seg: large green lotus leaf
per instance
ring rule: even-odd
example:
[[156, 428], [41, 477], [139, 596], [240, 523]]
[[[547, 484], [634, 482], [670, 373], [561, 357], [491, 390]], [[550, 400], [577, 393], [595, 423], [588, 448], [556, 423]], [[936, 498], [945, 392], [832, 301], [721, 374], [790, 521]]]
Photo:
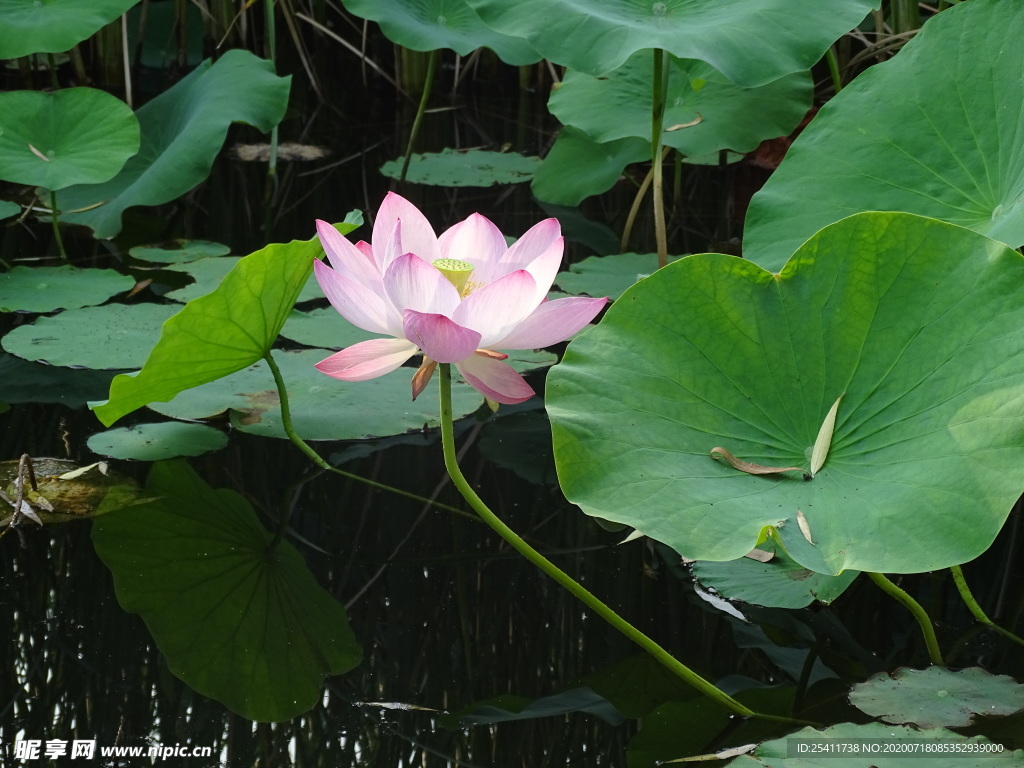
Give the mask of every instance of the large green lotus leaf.
[[104, 396], [116, 372], [66, 368], [25, 361], [16, 356], [0, 351], [0, 400], [9, 403], [59, 403], [70, 408], [78, 408], [90, 401]]
[[[410, 380], [414, 370], [404, 368], [386, 376], [363, 382], [340, 382], [320, 373], [313, 365], [331, 354], [332, 350], [312, 349], [297, 351], [273, 351], [273, 355], [287, 387], [291, 418], [296, 432], [305, 440], [360, 439], [405, 433], [439, 425], [439, 403], [437, 386], [429, 387], [413, 402], [411, 398]], [[271, 372], [263, 360], [256, 364], [228, 376], [182, 392], [168, 403], [154, 403], [149, 406], [161, 414], [180, 419], [202, 419], [230, 410], [234, 426], [244, 432], [287, 439], [281, 420], [279, 395]], [[453, 409], [456, 419], [475, 412], [483, 403], [482, 395], [464, 383], [453, 385]]]
[[102, 184], [67, 188], [60, 197], [61, 208], [66, 211], [82, 209], [100, 202], [105, 204], [91, 210], [64, 214], [62, 220], [92, 227], [97, 237], [111, 238], [121, 230], [121, 213], [129, 206], [162, 204], [183, 195], [205, 179], [232, 123], [245, 122], [267, 133], [282, 119], [287, 105], [290, 79], [276, 76], [272, 63], [243, 50], [233, 49], [214, 62], [207, 60], [181, 81], [140, 108], [137, 115], [141, 130], [141, 148], [115, 177]]
[[406, 48], [417, 51], [430, 51], [445, 48], [451, 49], [464, 56], [481, 47], [491, 48], [505, 63], [518, 66], [537, 62], [541, 58], [525, 40], [498, 32], [484, 24], [465, 0], [344, 0], [345, 9], [357, 16], [377, 22], [388, 39]]
[[[505, 153], [481, 150], [459, 151], [447, 148], [438, 153], [415, 154], [411, 157], [406, 178], [409, 182], [427, 185], [451, 187], [487, 187], [499, 184], [519, 183], [529, 181], [541, 162], [539, 158], [512, 152]], [[396, 179], [400, 178], [404, 160], [400, 159], [386, 162], [380, 169], [383, 175]]]
[[113, 270], [93, 268], [79, 269], [66, 264], [55, 267], [34, 267], [16, 266], [8, 272], [0, 274], [0, 312], [21, 311], [40, 313], [61, 309], [71, 309], [100, 304], [117, 294], [132, 289], [136, 280]]
[[333, 307], [314, 309], [308, 312], [294, 311], [290, 314], [280, 333], [285, 338], [303, 345], [325, 349], [341, 349], [375, 337], [372, 333], [359, 328], [346, 321]]
[[121, 370], [141, 367], [156, 342], [162, 325], [175, 314], [176, 306], [155, 304], [140, 304], [134, 305], [110, 304], [103, 306], [68, 310], [53, 316], [43, 316], [31, 324], [19, 326], [2, 338], [2, 346], [7, 351], [29, 361], [39, 360], [57, 366], [79, 366], [96, 370]]
[[182, 391], [240, 370], [259, 360], [270, 348], [291, 311], [299, 292], [311, 273], [313, 259], [322, 253], [319, 242], [312, 240], [270, 245], [242, 259], [212, 292], [190, 302], [164, 325], [160, 337], [141, 370], [136, 375], [120, 375], [112, 381], [108, 402], [94, 406], [97, 416], [107, 427], [127, 413], [154, 401], [167, 401]]
[[214, 428], [198, 424], [174, 422], [136, 424], [131, 427], [109, 430], [91, 435], [87, 442], [89, 449], [98, 454], [115, 458], [148, 461], [158, 461], [183, 456], [193, 456], [223, 448], [228, 444], [227, 435]]
[[745, 224], [744, 255], [768, 269], [778, 270], [792, 251], [823, 226], [857, 212], [871, 210], [908, 211], [967, 227], [1015, 247], [1024, 244], [1024, 146], [1020, 138], [1024, 101], [1019, 75], [1024, 68], [1024, 51], [1018, 43], [1024, 34], [1024, 14], [1015, 3], [976, 0], [958, 5], [934, 17], [891, 61], [869, 68], [826, 104], [794, 143], [782, 164], [751, 202]]
[[891, 675], [882, 673], [854, 686], [849, 695], [850, 702], [865, 713], [889, 723], [912, 724], [927, 728], [942, 727], [966, 727], [973, 722], [975, 715], [1008, 715], [1024, 710], [1024, 686], [1006, 675], [994, 675], [975, 666], [956, 671], [940, 667], [931, 667], [925, 670], [901, 669]]
[[195, 690], [220, 702], [246, 719], [282, 722], [310, 709], [320, 699], [322, 678], [348, 671], [359, 663], [362, 653], [350, 629], [343, 607], [318, 585], [297, 551], [285, 539], [276, 543], [247, 501], [232, 490], [211, 488], [181, 460], [154, 464], [145, 489], [154, 501], [97, 517], [92, 536], [97, 553], [112, 573], [118, 601], [125, 610], [140, 614], [173, 672]]
[[[765, 139], [789, 134], [801, 121], [811, 105], [813, 85], [808, 71], [796, 72], [757, 87], [740, 87], [703, 61], [670, 57], [662, 142], [688, 156], [701, 156], [727, 149], [743, 152], [752, 151]], [[549, 109], [562, 123], [577, 127], [599, 143], [631, 137], [645, 139], [649, 148], [651, 133], [651, 54], [642, 52], [630, 57], [621, 67], [599, 78], [574, 71], [567, 72], [561, 87], [553, 91], [548, 103]]]
[[[774, 535], [794, 559], [808, 569], [835, 575], [845, 570], [912, 572], [932, 570], [973, 559], [991, 544], [1024, 484], [1024, 305], [1020, 302], [1024, 256], [969, 230], [909, 214], [865, 213], [840, 221], [812, 237], [777, 276], [743, 259], [707, 253], [681, 259], [635, 285], [615, 302], [599, 325], [570, 344], [563, 362], [549, 374], [547, 394], [558, 473], [565, 495], [592, 515], [627, 524], [694, 560], [733, 560], [751, 550], [763, 533]], [[708, 454], [723, 447], [741, 460], [762, 465], [810, 469], [811, 450], [830, 410], [841, 395], [829, 453], [817, 476], [806, 482], [800, 473], [750, 475]]]
[[[726, 764], [730, 768], [867, 768], [908, 768], [984, 768], [997, 765], [1011, 765], [1024, 757], [1024, 750], [992, 752], [980, 752], [984, 745], [995, 745], [983, 736], [968, 737], [943, 728], [923, 730], [877, 723], [858, 724], [845, 722], [819, 730], [809, 727], [758, 745], [751, 755], [744, 755]], [[923, 745], [939, 743], [979, 746], [960, 751], [922, 753]], [[842, 744], [855, 746], [860, 751], [838, 754], [835, 750]], [[806, 752], [798, 751], [801, 744], [806, 746]]]
[[[860, 572], [848, 570], [836, 576], [814, 572], [793, 561], [784, 550], [778, 549], [770, 561], [763, 562], [747, 557], [721, 562], [698, 561], [692, 564], [693, 573], [703, 586], [713, 588], [719, 594], [727, 598], [761, 606], [788, 608], [803, 608], [816, 601], [826, 604], [833, 602], [855, 580]], [[759, 548], [770, 553], [773, 548], [762, 544]]]
[[566, 126], [560, 133], [554, 144], [534, 174], [531, 190], [538, 199], [554, 205], [575, 206], [587, 197], [600, 194], [612, 188], [621, 176], [624, 168], [631, 163], [651, 159], [650, 139], [629, 138], [602, 143], [596, 141], [585, 133], [571, 126]]
[[34, 53], [57, 53], [66, 51], [95, 33], [102, 27], [114, 20], [136, 4], [137, 0], [0, 0], [0, 59], [14, 59]]
[[135, 115], [125, 103], [105, 92], [90, 88], [72, 88], [53, 92], [15, 91], [0, 94], [0, 179], [15, 183], [43, 187], [49, 190], [61, 190], [74, 184], [93, 184], [111, 179], [140, 148], [140, 127]]
[[677, 56], [705, 60], [731, 80], [745, 85], [760, 85], [790, 73], [810, 69], [833, 42], [861, 22], [870, 9], [878, 6], [876, 0], [835, 0], [826, 4], [815, 0], [667, 0], [656, 2], [632, 0], [522, 0], [512, 3], [505, 0], [467, 0], [487, 25], [505, 34], [525, 38], [542, 57], [569, 68], [598, 75], [614, 70], [636, 51], [659, 47]]
[[19, 205], [10, 201], [0, 200], [0, 220], [13, 216], [19, 213], [21, 209]]

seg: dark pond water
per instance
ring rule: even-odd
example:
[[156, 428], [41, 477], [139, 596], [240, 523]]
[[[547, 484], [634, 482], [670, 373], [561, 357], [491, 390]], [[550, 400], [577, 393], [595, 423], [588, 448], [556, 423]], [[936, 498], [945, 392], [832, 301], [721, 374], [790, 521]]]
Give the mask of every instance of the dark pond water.
[[[174, 677], [139, 617], [120, 609], [110, 575], [93, 550], [89, 521], [50, 526], [0, 540], [0, 764], [14, 766], [13, 739], [94, 739], [98, 744], [211, 746], [210, 758], [172, 758], [159, 764], [197, 766], [638, 766], [762, 739], [774, 726], [736, 720], [723, 731], [689, 691], [521, 558], [481, 523], [316, 471], [291, 444], [235, 432], [227, 449], [190, 461], [209, 485], [233, 489], [248, 498], [271, 529], [282, 505], [292, 504], [294, 540], [321, 584], [345, 606], [365, 659], [353, 672], [326, 680], [322, 702], [302, 717], [278, 724], [254, 723], [195, 693]], [[928, 663], [918, 628], [903, 609], [861, 579], [832, 606], [795, 610], [748, 608], [748, 624], [718, 611], [694, 594], [691, 574], [670, 551], [642, 540], [618, 546], [625, 533], [606, 531], [565, 501], [554, 480], [547, 424], [539, 400], [464, 424], [460, 436], [466, 474], [501, 517], [559, 565], [693, 669], [760, 708], [824, 721], [867, 720], [842, 698], [850, 684], [883, 669]], [[340, 220], [350, 209], [375, 210], [388, 185], [376, 168], [401, 153], [412, 112], [411, 101], [384, 99], [349, 66], [345, 80], [324, 81], [324, 94], [297, 93], [281, 138], [325, 146], [333, 154], [324, 162], [283, 164], [274, 198], [266, 203], [265, 167], [222, 156], [208, 183], [176, 204], [132, 214], [118, 247], [174, 236], [213, 238], [242, 255], [271, 241], [310, 237], [314, 218]], [[81, 370], [69, 376], [39, 367], [0, 380], [0, 399], [13, 404], [0, 418], [0, 458], [55, 455], [93, 462], [84, 440], [102, 428], [82, 403], [105, 397], [105, 377]], [[541, 93], [493, 78], [485, 63], [471, 75], [485, 95], [466, 103], [463, 88], [452, 108], [429, 114], [420, 149], [509, 145], [532, 155], [552, 140]], [[1024, 657], [1018, 648], [976, 627], [946, 574], [923, 574], [901, 581], [931, 613], [952, 663], [1024, 677]], [[317, 444], [320, 453], [353, 473], [462, 507], [446, 480], [437, 435], [429, 432], [379, 450], [354, 452], [352, 444]], [[410, 186], [404, 190], [441, 228], [478, 209], [516, 235], [545, 215], [524, 187], [458, 191]], [[994, 615], [1012, 627], [1024, 612], [1019, 508], [984, 558], [964, 568], [973, 588]], [[693, 170], [684, 184], [688, 214], [677, 222], [678, 240], [696, 251], [737, 234], [733, 216], [724, 207], [736, 170]], [[633, 197], [629, 187], [586, 208], [595, 225], [566, 218], [574, 261], [613, 238]], [[537, 716], [510, 722], [454, 727], [443, 717], [501, 696], [510, 710], [532, 705]], [[46, 227], [0, 229], [0, 256], [9, 260], [46, 251]], [[72, 250], [83, 263], [106, 265], [115, 259], [105, 246], [72, 237]], [[991, 738], [1024, 730], [1020, 717], [985, 729]], [[87, 764], [148, 766], [149, 758], [110, 758]], [[121, 469], [143, 480], [146, 466], [126, 464]], [[239, 127], [228, 141], [260, 140]], [[5, 316], [5, 330], [22, 318]]]

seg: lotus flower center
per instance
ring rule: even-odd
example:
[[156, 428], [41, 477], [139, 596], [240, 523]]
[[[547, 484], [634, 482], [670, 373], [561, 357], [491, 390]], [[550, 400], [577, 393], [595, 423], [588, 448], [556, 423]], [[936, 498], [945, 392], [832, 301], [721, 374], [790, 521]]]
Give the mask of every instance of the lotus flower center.
[[472, 286], [468, 281], [474, 269], [473, 265], [467, 262], [450, 258], [437, 259], [432, 262], [433, 266], [439, 270], [456, 288], [461, 296], [467, 295]]

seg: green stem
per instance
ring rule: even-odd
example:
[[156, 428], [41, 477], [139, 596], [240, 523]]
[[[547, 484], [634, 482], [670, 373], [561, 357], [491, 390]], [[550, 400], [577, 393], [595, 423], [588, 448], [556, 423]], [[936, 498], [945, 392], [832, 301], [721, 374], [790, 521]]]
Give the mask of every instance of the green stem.
[[62, 259], [67, 260], [67, 256], [59, 229], [58, 215], [56, 197], [56, 192], [51, 190], [50, 196], [51, 221], [57, 248]]
[[458, 466], [455, 448], [451, 396], [451, 379], [450, 364], [441, 363], [439, 367], [440, 374], [441, 430], [445, 466], [455, 486], [481, 518], [518, 552], [628, 638], [632, 640], [685, 682], [734, 713], [742, 716], [790, 722], [789, 718], [758, 714], [723, 692], [678, 661], [653, 640], [634, 627], [576, 581], [533, 548], [494, 514], [473, 490]]
[[455, 507], [391, 486], [368, 479], [359, 475], [341, 470], [329, 464], [301, 438], [294, 429], [290, 415], [290, 409], [286, 386], [279, 368], [268, 351], [263, 356], [271, 371], [278, 391], [281, 408], [282, 425], [290, 440], [317, 466], [325, 470], [378, 489], [414, 500], [423, 504], [447, 511], [457, 515], [477, 520], [475, 516]]
[[667, 51], [655, 48], [653, 54], [651, 141], [652, 145], [653, 185], [653, 202], [658, 261], [659, 268], [667, 266], [667, 237], [663, 193], [663, 184], [661, 142], [663, 130], [665, 104], [667, 93]]
[[438, 48], [429, 52], [427, 69], [424, 79], [423, 89], [417, 111], [412, 125], [398, 184], [404, 184], [415, 142], [419, 132], [424, 114], [428, 103], [436, 70], [438, 55]]
[[868, 572], [868, 576], [877, 586], [906, 607], [911, 613], [921, 628], [927, 648], [931, 663], [937, 665], [944, 665], [933, 625], [929, 616], [920, 604], [906, 592], [880, 573]]
[[842, 89], [842, 85], [840, 72], [834, 46], [830, 46], [826, 53], [826, 59], [833, 84], [835, 94], [838, 94]]
[[966, 582], [961, 568], [957, 565], [950, 568], [956, 586], [962, 598], [975, 619], [986, 626], [1020, 645], [1024, 645], [1024, 639], [996, 624], [986, 615], [972, 594]]

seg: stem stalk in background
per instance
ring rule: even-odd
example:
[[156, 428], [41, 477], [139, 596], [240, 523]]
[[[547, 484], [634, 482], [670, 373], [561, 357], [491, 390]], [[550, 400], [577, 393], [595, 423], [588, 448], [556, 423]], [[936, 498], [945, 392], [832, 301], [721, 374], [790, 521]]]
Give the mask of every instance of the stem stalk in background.
[[438, 49], [433, 49], [429, 54], [426, 73], [420, 100], [410, 133], [398, 184], [402, 186], [405, 182], [415, 142], [419, 132], [424, 114], [429, 100], [436, 71], [438, 55]]
[[868, 572], [868, 577], [881, 589], [906, 607], [911, 613], [921, 628], [925, 641], [931, 663], [937, 665], [944, 665], [933, 625], [927, 613], [919, 603], [906, 592], [880, 573]]
[[957, 589], [972, 615], [981, 623], [1016, 643], [1024, 646], [1024, 639], [996, 624], [986, 615], [974, 597], [967, 584], [960, 566], [956, 565], [950, 568]]
[[51, 190], [50, 196], [51, 221], [57, 248], [62, 259], [67, 260], [67, 256], [60, 232], [57, 207], [56, 192]]
[[668, 80], [668, 55], [666, 51], [655, 48], [653, 53], [652, 98], [652, 124], [651, 129], [653, 185], [653, 202], [658, 261], [658, 268], [667, 266], [667, 236], [664, 205], [661, 145]]

